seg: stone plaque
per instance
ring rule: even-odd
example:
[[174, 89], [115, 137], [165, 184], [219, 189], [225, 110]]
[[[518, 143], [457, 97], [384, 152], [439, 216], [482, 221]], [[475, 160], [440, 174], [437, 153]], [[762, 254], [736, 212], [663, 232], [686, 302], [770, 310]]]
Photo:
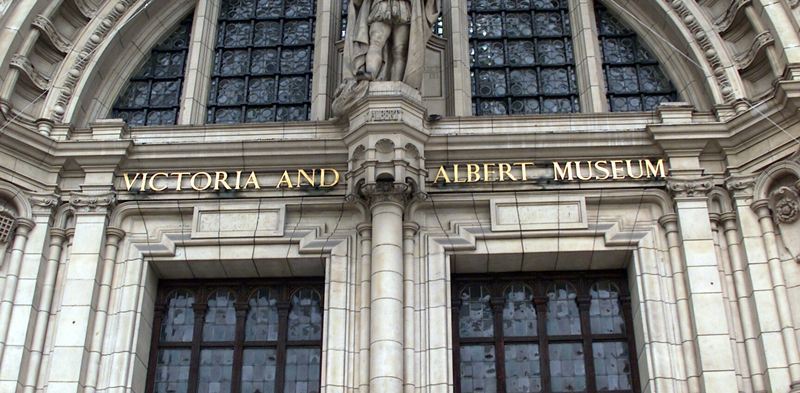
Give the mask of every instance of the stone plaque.
[[249, 202], [245, 204], [228, 204], [220, 206], [195, 206], [192, 223], [192, 238], [198, 239], [211, 238], [258, 237], [276, 237], [283, 236], [285, 215], [285, 205], [263, 204], [259, 208], [258, 203]]
[[546, 230], [559, 229], [584, 229], [588, 228], [585, 199], [583, 196], [551, 196], [520, 197], [516, 199], [512, 198], [492, 199], [491, 204], [491, 219], [492, 231]]

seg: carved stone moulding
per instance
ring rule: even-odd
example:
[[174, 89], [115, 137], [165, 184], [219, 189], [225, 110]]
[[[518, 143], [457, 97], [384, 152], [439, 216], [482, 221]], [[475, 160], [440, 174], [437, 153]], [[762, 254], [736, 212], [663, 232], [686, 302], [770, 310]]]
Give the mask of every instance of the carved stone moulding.
[[689, 197], [701, 197], [705, 196], [707, 192], [711, 190], [714, 185], [713, 180], [709, 175], [709, 177], [693, 178], [672, 178], [668, 180], [667, 185], [668, 190], [676, 197], [680, 198]]
[[76, 213], [95, 213], [106, 212], [112, 208], [116, 203], [116, 194], [112, 192], [107, 193], [73, 193], [70, 197], [70, 203], [75, 209]]

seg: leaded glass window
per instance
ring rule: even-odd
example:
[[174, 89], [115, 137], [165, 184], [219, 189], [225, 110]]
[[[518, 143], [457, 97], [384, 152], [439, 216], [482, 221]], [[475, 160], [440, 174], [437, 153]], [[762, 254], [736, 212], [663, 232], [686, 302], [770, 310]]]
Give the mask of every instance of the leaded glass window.
[[165, 38], [152, 49], [149, 56], [143, 64], [130, 79], [125, 89], [117, 99], [112, 110], [112, 118], [120, 118], [126, 121], [129, 125], [136, 126], [163, 125], [176, 124], [178, 116], [186, 59], [190, 38], [192, 15], [189, 15]]
[[605, 8], [599, 1], [595, 1], [595, 11], [598, 28], [598, 34], [602, 53], [604, 73], [607, 91], [607, 97], [610, 110], [614, 112], [637, 111], [653, 111], [660, 103], [674, 101], [678, 98], [676, 92], [671, 82], [664, 74], [657, 60], [639, 39], [634, 31], [629, 28]]
[[565, 112], [579, 112], [579, 107], [568, 5], [566, 0], [470, 0], [468, 4], [473, 106], [473, 113], [479, 115], [527, 114]]
[[147, 388], [149, 393], [275, 393], [279, 392], [318, 393], [320, 389], [322, 326], [322, 300], [319, 280], [287, 284], [287, 279], [277, 283], [261, 280], [229, 282], [173, 281], [163, 283], [159, 291], [154, 324], [161, 327], [153, 337]]
[[314, 0], [226, 0], [221, 3], [211, 84], [209, 94], [207, 123], [241, 123], [307, 120], [309, 115], [312, 73], [315, 4]]
[[501, 393], [544, 392], [603, 392], [634, 393], [639, 391], [635, 362], [632, 358], [635, 341], [630, 333], [631, 313], [624, 272], [604, 272], [544, 273], [485, 276], [455, 276], [453, 282], [453, 320], [459, 324], [454, 330], [455, 392], [497, 392]]

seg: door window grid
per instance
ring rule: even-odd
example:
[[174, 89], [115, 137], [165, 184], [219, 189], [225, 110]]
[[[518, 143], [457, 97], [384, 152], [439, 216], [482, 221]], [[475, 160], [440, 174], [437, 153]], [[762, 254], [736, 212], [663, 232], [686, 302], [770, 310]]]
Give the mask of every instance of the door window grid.
[[114, 103], [111, 117], [124, 119], [130, 126], [144, 126], [176, 124], [180, 107], [180, 101], [185, 71], [186, 58], [189, 46], [191, 26], [193, 16], [189, 15], [165, 38], [161, 41], [151, 50], [148, 58], [144, 63], [130, 79], [127, 86]]
[[469, 0], [468, 4], [473, 114], [480, 115], [531, 114], [580, 111], [567, 0]]
[[599, 1], [595, 1], [595, 14], [598, 27], [598, 37], [602, 54], [604, 75], [608, 103], [610, 111], [615, 112], [638, 111], [653, 111], [661, 102], [671, 102], [677, 100], [677, 94], [671, 82], [664, 74], [657, 60], [643, 44], [634, 31], [629, 28], [609, 12]]
[[571, 275], [538, 273], [535, 277], [475, 276], [455, 277], [453, 285], [454, 356], [456, 392], [608, 392], [629, 393], [638, 392], [638, 380], [635, 361], [630, 354], [635, 353], [628, 295], [625, 291], [624, 273], [610, 272], [597, 273], [592, 272]]
[[241, 123], [308, 120], [309, 116], [312, 77], [315, 11], [315, 0], [227, 0], [222, 3], [217, 32], [217, 38], [208, 104], [207, 123]]
[[[262, 281], [223, 283], [168, 283], [160, 288], [153, 326], [161, 327], [153, 337], [148, 382], [148, 393], [220, 393], [319, 392], [321, 368], [322, 302], [320, 286], [310, 281], [285, 285]], [[292, 334], [291, 329], [301, 333]]]

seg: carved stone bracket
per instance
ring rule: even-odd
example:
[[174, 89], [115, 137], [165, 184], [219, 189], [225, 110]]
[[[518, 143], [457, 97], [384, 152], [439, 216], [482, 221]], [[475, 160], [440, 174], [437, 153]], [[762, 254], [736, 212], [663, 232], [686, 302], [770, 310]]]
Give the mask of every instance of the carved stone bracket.
[[715, 21], [715, 23], [718, 27], [720, 31], [724, 32], [728, 30], [732, 25], [738, 15], [742, 12], [745, 7], [750, 5], [751, 0], [733, 0], [729, 5], [724, 15]]
[[761, 57], [760, 55], [765, 48], [774, 42], [774, 38], [769, 31], [763, 31], [755, 37], [748, 50], [737, 57], [736, 60], [739, 69], [744, 70], [751, 66], [756, 59]]
[[116, 202], [116, 194], [112, 192], [96, 194], [94, 193], [73, 193], [70, 197], [70, 202], [78, 213], [97, 213], [106, 212], [114, 206]]
[[33, 206], [34, 210], [38, 210], [44, 212], [50, 212], [54, 209], [58, 207], [59, 203], [59, 196], [55, 194], [35, 194], [30, 197], [31, 206]]
[[48, 18], [42, 15], [39, 15], [33, 20], [32, 25], [40, 30], [53, 46], [62, 53], [67, 54], [69, 51], [72, 44], [70, 41], [59, 32]]
[[676, 197], [680, 198], [689, 197], [703, 197], [714, 185], [712, 178], [710, 177], [692, 178], [674, 178], [668, 179], [667, 186], [668, 190]]
[[27, 57], [19, 54], [16, 54], [11, 57], [9, 65], [21, 71], [36, 87], [42, 91], [46, 91], [48, 89], [50, 82], [49, 78], [39, 72], [30, 61]]
[[727, 178], [725, 182], [725, 187], [732, 193], [734, 197], [750, 197], [753, 195], [755, 183], [755, 176], [732, 176]]

